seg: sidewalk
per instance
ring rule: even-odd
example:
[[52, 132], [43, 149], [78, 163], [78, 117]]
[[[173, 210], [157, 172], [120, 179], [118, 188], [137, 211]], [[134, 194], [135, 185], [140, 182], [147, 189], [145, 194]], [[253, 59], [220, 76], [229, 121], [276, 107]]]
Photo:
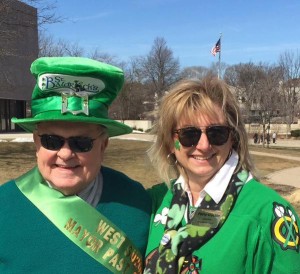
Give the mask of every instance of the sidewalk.
[[[285, 159], [293, 160], [299, 162], [299, 167], [291, 168], [283, 170], [268, 174], [266, 177], [270, 182], [277, 184], [294, 186], [295, 187], [300, 188], [300, 157], [282, 155], [253, 151], [252, 152], [250, 148], [250, 154], [262, 155], [266, 155], [269, 157], [275, 157]], [[6, 141], [23, 142], [31, 142], [33, 141], [31, 133], [10, 133], [6, 134], [0, 134], [0, 142]], [[137, 140], [153, 142], [156, 138], [152, 135], [141, 133], [133, 133], [120, 136], [112, 137], [112, 139], [122, 139]], [[269, 148], [275, 147], [279, 147], [300, 148], [300, 140], [292, 140], [278, 139], [276, 144], [269, 144]], [[254, 145], [252, 139], [249, 139], [249, 143]], [[260, 144], [255, 144], [255, 146], [263, 146]]]
[[[297, 167], [281, 170], [268, 174], [266, 177], [267, 180], [275, 184], [286, 185], [292, 186], [300, 189], [300, 157], [281, 155], [269, 153], [265, 153], [256, 151], [250, 151], [251, 154], [260, 155], [266, 155], [269, 157], [277, 157], [277, 158], [293, 160], [299, 162], [299, 166]], [[272, 141], [269, 145], [270, 148], [280, 147], [293, 148], [300, 148], [300, 140], [282, 139], [278, 139], [277, 141], [276, 139], [276, 144], [273, 144]], [[249, 140], [250, 144], [254, 145], [256, 147], [262, 147], [262, 144], [253, 144], [253, 140]], [[266, 143], [264, 147], [267, 147]]]
[[33, 141], [32, 133], [0, 133], [0, 142], [8, 141], [21, 142], [24, 140], [24, 142], [28, 142]]
[[[271, 173], [266, 176], [266, 179], [272, 183], [282, 185], [286, 185], [295, 187], [300, 189], [300, 166], [298, 167], [290, 168], [286, 169]], [[300, 161], [300, 159], [297, 160]]]
[[[280, 147], [293, 147], [300, 148], [300, 140], [288, 139], [277, 139], [275, 144], [272, 143], [272, 139], [271, 142], [269, 145], [270, 149], [271, 148]], [[254, 144], [253, 139], [249, 139], [249, 144], [259, 147], [262, 147], [262, 144]], [[269, 146], [266, 144], [265, 143], [265, 147]]]

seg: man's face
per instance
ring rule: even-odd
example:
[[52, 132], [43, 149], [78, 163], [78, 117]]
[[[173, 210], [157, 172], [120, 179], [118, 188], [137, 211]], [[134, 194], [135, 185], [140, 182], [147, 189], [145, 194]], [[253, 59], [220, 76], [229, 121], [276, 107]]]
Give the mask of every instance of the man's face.
[[[103, 131], [99, 125], [86, 123], [77, 123], [58, 121], [53, 122], [42, 122], [37, 125], [37, 129], [34, 133], [34, 142], [36, 147], [37, 165], [42, 175], [52, 186], [54, 188], [66, 195], [73, 195], [78, 193], [87, 187], [97, 176], [103, 160], [103, 155], [108, 143], [108, 139], [105, 134], [100, 135]], [[70, 149], [67, 139], [61, 148], [57, 150], [50, 150], [43, 147], [39, 136], [44, 134], [57, 135], [65, 138], [81, 136], [82, 137], [89, 137], [94, 139], [92, 149], [87, 152], [75, 152]]]

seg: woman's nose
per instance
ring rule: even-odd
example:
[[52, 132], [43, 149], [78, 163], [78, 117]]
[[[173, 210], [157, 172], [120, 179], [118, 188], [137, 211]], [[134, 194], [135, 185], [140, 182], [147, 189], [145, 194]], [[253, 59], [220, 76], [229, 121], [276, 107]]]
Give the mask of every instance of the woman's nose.
[[198, 142], [196, 146], [194, 146], [198, 149], [203, 149], [201, 150], [209, 149], [211, 145], [210, 144], [207, 136], [206, 133], [202, 131], [202, 133]]

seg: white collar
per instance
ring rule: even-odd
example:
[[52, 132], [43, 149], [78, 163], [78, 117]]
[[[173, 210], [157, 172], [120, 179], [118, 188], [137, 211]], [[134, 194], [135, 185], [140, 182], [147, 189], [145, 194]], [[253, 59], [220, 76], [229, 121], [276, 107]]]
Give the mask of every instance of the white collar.
[[[202, 191], [200, 192], [199, 199], [196, 201], [195, 206], [198, 207], [202, 201], [206, 194], [209, 194], [215, 202], [218, 204], [223, 196], [226, 190], [231, 178], [238, 163], [239, 157], [237, 153], [233, 149], [229, 158], [221, 168], [215, 175], [206, 185]], [[192, 196], [188, 185], [185, 181], [183, 176], [181, 176], [176, 180], [175, 184], [179, 183], [182, 185], [182, 189], [186, 191], [188, 195], [191, 205], [192, 203]]]

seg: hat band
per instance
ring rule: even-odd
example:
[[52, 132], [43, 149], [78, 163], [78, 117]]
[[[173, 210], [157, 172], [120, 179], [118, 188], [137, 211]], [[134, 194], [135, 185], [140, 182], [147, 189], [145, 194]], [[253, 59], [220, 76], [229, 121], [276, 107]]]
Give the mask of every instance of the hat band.
[[[51, 96], [53, 97], [48, 97], [40, 99], [33, 100], [31, 108], [32, 112], [32, 118], [39, 114], [44, 112], [55, 111], [60, 111], [63, 113], [70, 112], [74, 115], [81, 113], [80, 109], [82, 108], [82, 101], [81, 97], [68, 97], [67, 111], [63, 111], [62, 106], [63, 108], [63, 101], [62, 97], [58, 96]], [[107, 107], [102, 103], [98, 101], [92, 100], [88, 100], [88, 116], [92, 116], [97, 118], [107, 118], [108, 114]]]

